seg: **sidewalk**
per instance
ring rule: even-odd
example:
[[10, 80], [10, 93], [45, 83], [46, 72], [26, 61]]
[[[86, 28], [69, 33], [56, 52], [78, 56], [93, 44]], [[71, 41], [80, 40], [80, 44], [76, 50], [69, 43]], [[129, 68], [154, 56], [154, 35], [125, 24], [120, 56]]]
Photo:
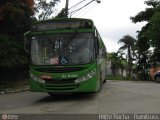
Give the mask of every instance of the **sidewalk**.
[[3, 90], [0, 91], [0, 95], [8, 94], [13, 93], [27, 91], [29, 90], [29, 86], [28, 81], [17, 81], [13, 83], [10, 83], [10, 85], [8, 81], [8, 83], [11, 87], [8, 87]]

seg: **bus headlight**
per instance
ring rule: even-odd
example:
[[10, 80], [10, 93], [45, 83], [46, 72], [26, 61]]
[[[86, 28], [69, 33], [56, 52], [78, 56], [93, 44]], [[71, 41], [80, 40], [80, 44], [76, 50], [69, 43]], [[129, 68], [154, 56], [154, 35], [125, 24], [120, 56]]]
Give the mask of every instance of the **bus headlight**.
[[42, 84], [46, 82], [42, 79], [37, 77], [30, 73], [30, 75], [31, 79], [32, 79], [37, 82], [42, 83]]
[[89, 80], [90, 79], [96, 74], [96, 70], [95, 69], [91, 71], [91, 72], [84, 76], [75, 80], [75, 83], [78, 83]]

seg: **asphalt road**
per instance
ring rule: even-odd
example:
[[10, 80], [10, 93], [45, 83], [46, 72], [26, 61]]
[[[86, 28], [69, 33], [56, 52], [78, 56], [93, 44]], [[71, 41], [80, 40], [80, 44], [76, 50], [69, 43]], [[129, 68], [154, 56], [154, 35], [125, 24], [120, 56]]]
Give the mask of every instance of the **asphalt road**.
[[78, 94], [60, 95], [52, 97], [50, 96], [46, 93], [32, 93], [28, 91], [10, 94], [0, 95], [0, 114], [4, 113], [19, 114], [19, 113], [26, 114], [64, 114], [62, 113], [69, 114], [104, 114], [127, 113], [134, 113], [138, 114], [143, 113], [160, 113], [160, 84], [159, 84], [152, 82], [144, 82], [122, 81], [108, 81], [103, 87], [101, 92], [92, 94]]

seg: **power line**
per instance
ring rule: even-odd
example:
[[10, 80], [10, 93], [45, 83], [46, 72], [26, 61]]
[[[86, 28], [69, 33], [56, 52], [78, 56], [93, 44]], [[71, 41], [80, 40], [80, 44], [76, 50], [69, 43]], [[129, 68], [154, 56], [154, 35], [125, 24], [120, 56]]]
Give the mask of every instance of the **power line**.
[[87, 13], [97, 5], [98, 4], [93, 4], [95, 5], [92, 5], [80, 12], [73, 16], [75, 16], [75, 17], [79, 15], [81, 16], [79, 17], [81, 17]]
[[87, 6], [94, 1], [96, 0], [92, 0], [80, 8], [71, 12], [71, 14], [70, 12], [71, 16], [76, 12], [80, 11], [82, 9]]
[[70, 8], [67, 10], [69, 10], [75, 7], [85, 1], [87, 0], [83, 0], [81, 1]]
[[[66, 18], [67, 17], [69, 13], [70, 15], [71, 16], [77, 12], [84, 8], [94, 1], [98, 2], [96, 3], [101, 3], [101, 0], [92, 0], [86, 4], [79, 8], [75, 10], [75, 9], [77, 6], [87, 0], [81, 0], [81, 1], [70, 8], [68, 10], [68, 6], [69, 0], [66, 0], [65, 13]], [[72, 9], [73, 7], [74, 9], [74, 10], [70, 12], [67, 12]]]

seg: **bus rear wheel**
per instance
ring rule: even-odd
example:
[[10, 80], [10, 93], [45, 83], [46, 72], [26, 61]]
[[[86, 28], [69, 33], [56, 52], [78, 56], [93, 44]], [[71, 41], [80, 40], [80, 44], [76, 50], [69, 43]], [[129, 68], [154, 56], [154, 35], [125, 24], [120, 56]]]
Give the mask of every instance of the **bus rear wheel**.
[[106, 79], [102, 82], [105, 83], [106, 83]]
[[159, 83], [160, 83], [160, 76], [157, 76], [156, 78], [156, 82]]
[[99, 85], [98, 91], [96, 92], [100, 92], [102, 88], [103, 83], [101, 74], [100, 73]]

